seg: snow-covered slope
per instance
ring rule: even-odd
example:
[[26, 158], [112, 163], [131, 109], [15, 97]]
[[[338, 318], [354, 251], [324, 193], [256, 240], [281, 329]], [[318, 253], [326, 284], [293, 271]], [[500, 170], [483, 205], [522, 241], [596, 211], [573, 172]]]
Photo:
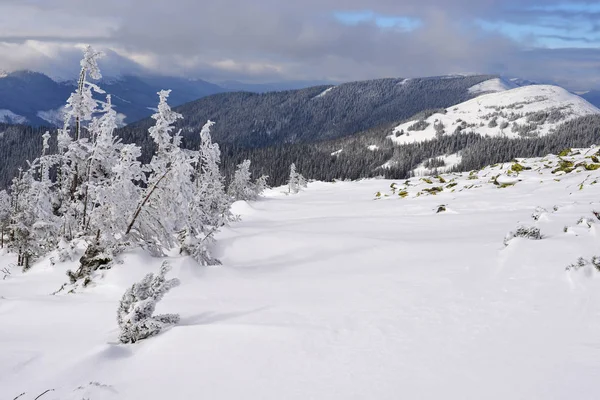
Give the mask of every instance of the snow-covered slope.
[[[66, 281], [65, 270], [76, 266], [74, 262], [52, 264], [46, 259], [24, 274], [15, 269], [4, 281], [0, 272], [0, 399], [32, 400], [49, 389], [40, 400], [289, 399], [396, 399], [451, 400], [563, 399], [594, 400], [600, 398], [600, 273], [588, 261], [599, 254], [600, 222], [593, 211], [600, 211], [599, 147], [553, 156], [493, 166], [480, 171], [404, 181], [370, 180], [355, 182], [311, 183], [305, 192], [288, 197], [275, 188], [263, 201], [235, 204], [234, 211], [243, 217], [219, 235], [217, 253], [224, 265], [204, 269], [179, 256], [169, 258], [183, 284], [167, 294], [156, 311], [181, 313], [181, 323], [157, 336], [133, 345], [117, 344], [116, 305], [125, 289], [148, 272], [156, 272], [162, 260], [131, 251], [95, 285], [75, 294], [49, 295]], [[519, 237], [504, 242], [506, 234], [521, 225], [540, 229], [542, 240]], [[14, 255], [0, 255], [0, 268], [16, 261]], [[583, 267], [565, 270], [583, 256]]]
[[519, 86], [511, 81], [500, 78], [494, 78], [473, 86], [469, 88], [469, 92], [474, 94], [483, 93], [487, 93], [500, 92], [512, 89], [519, 87]]
[[[446, 109], [444, 113], [436, 113], [423, 120], [410, 121], [397, 126], [390, 137], [397, 144], [416, 142], [432, 139], [438, 134], [448, 135], [457, 132], [474, 132], [491, 136], [505, 136], [510, 138], [527, 137], [548, 134], [558, 125], [576, 117], [592, 114], [600, 113], [600, 110], [580, 97], [560, 87], [547, 85], [533, 85], [482, 95], [468, 101]], [[501, 82], [494, 83], [493, 80], [484, 82], [478, 90], [488, 89]]]

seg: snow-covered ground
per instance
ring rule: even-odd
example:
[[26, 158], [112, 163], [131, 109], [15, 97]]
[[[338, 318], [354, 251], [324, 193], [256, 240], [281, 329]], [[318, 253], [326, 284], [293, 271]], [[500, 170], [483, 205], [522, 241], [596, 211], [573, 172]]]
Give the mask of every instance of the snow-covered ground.
[[450, 154], [436, 158], [443, 160], [444, 164], [445, 165], [434, 168], [429, 168], [425, 167], [425, 162], [420, 164], [413, 171], [414, 176], [423, 176], [432, 174], [435, 169], [439, 173], [443, 173], [449, 171], [454, 167], [461, 163], [462, 157], [458, 154]]
[[332, 86], [332, 87], [326, 89], [322, 92], [314, 97], [315, 98], [319, 98], [323, 97], [328, 93], [332, 91], [335, 87], [336, 86]]
[[[160, 335], [132, 345], [117, 344], [116, 308], [125, 289], [148, 272], [156, 272], [162, 260], [151, 258], [140, 251], [129, 253], [94, 286], [72, 294], [49, 295], [66, 281], [65, 270], [74, 267], [74, 262], [52, 264], [46, 259], [24, 275], [16, 270], [0, 284], [0, 399], [32, 400], [50, 388], [41, 400], [166, 399], [546, 399], [598, 399], [600, 388], [600, 273], [590, 266], [566, 272], [565, 268], [579, 259], [599, 255], [599, 221], [592, 211], [600, 211], [600, 174], [594, 149], [561, 158], [554, 156], [499, 165], [477, 171], [404, 181], [366, 180], [357, 182], [313, 183], [301, 193], [289, 197], [274, 189], [262, 201], [235, 204], [234, 211], [243, 217], [219, 235], [217, 253], [224, 265], [210, 268], [199, 267], [186, 258], [172, 257], [173, 275], [180, 278], [183, 284], [169, 292], [156, 311], [181, 313], [181, 323]], [[543, 240], [514, 239], [503, 245], [506, 234], [521, 225], [539, 227]], [[2, 267], [14, 261], [13, 255], [1, 255]]]
[[482, 82], [469, 88], [469, 93], [481, 93], [500, 92], [518, 87], [519, 86], [512, 81], [500, 78], [494, 78], [489, 80]]
[[[600, 110], [582, 98], [560, 87], [548, 85], [532, 85], [486, 94], [446, 109], [444, 113], [436, 113], [422, 121], [409, 121], [396, 127], [390, 137], [396, 144], [413, 143], [433, 139], [440, 128], [444, 135], [450, 135], [460, 130], [464, 132], [474, 132], [484, 135], [517, 138], [523, 136], [541, 136], [549, 133], [562, 123], [581, 116], [600, 113]], [[491, 80], [482, 83], [479, 91], [493, 87], [499, 90], [502, 83]]]

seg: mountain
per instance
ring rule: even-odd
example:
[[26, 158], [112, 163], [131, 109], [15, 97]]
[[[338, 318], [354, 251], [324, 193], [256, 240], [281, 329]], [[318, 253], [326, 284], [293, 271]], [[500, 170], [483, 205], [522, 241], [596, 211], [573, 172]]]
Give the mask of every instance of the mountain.
[[[600, 113], [599, 109], [580, 97], [558, 86], [542, 85], [534, 85], [510, 89], [484, 95], [460, 104], [444, 109], [429, 116], [408, 121], [394, 128], [391, 140], [396, 144], [403, 144], [433, 139], [436, 135], [457, 133], [461, 131], [475, 131], [481, 135], [506, 137], [511, 138], [543, 136], [555, 129], [560, 124], [581, 116]], [[490, 80], [476, 86], [478, 90], [484, 87], [501, 89], [498, 80]]]
[[[234, 143], [243, 147], [262, 147], [276, 144], [319, 141], [351, 135], [384, 124], [405, 119], [424, 110], [451, 106], [474, 97], [475, 93], [469, 92], [469, 88], [494, 77], [481, 75], [476, 76], [442, 77], [407, 79], [396, 78], [346, 83], [335, 86], [320, 86], [291, 91], [263, 93], [223, 93], [203, 98], [176, 108], [185, 117], [177, 123], [177, 127], [183, 129], [185, 138], [191, 146], [197, 145], [200, 128], [209, 119], [217, 122], [211, 131], [215, 141], [222, 143]], [[153, 121], [149, 119], [123, 128], [122, 136], [142, 140], [147, 137], [146, 133]]]
[[[383, 176], [396, 179], [443, 170], [468, 171], [499, 162], [506, 162], [518, 157], [528, 157], [561, 152], [564, 148], [589, 146], [600, 142], [600, 110], [579, 97], [559, 87], [543, 85], [534, 85], [484, 95], [442, 110], [428, 110], [399, 123], [382, 124], [350, 136], [316, 143], [283, 144], [257, 149], [241, 149], [223, 145], [223, 167], [231, 175], [236, 164], [247, 158], [252, 160], [255, 173], [270, 175], [272, 184], [283, 184], [287, 178], [286, 166], [293, 162], [302, 173], [312, 178], [324, 180], [343, 179], [356, 179], [373, 176]], [[437, 134], [434, 125], [444, 122], [444, 134]], [[494, 117], [497, 127], [489, 126]], [[510, 124], [502, 129], [503, 122]], [[493, 82], [484, 84], [490, 86]]]
[[[24, 123], [37, 126], [60, 123], [60, 110], [75, 87], [75, 82], [58, 82], [41, 73], [26, 71], [18, 71], [0, 76], [0, 122], [11, 123]], [[226, 90], [217, 85], [201, 80], [192, 80], [174, 77], [152, 76], [124, 76], [117, 78], [102, 79], [99, 84], [106, 92], [111, 94], [116, 109], [122, 116], [126, 124], [150, 116], [158, 100], [156, 93], [162, 89], [172, 89], [171, 105], [179, 105], [209, 95], [222, 92]]]
[[0, 122], [17, 123], [26, 123], [34, 125], [41, 125], [49, 123], [38, 116], [39, 112], [58, 108], [64, 105], [72, 89], [71, 87], [54, 81], [44, 74], [28, 71], [18, 71], [13, 73], [5, 74], [0, 80]]
[[[500, 91], [501, 81], [489, 76], [387, 79], [264, 94], [240, 93], [223, 93], [214, 95], [176, 108], [185, 115], [178, 125], [183, 131], [183, 144], [189, 148], [197, 148], [199, 128], [210, 118], [216, 121], [211, 134], [222, 150], [222, 167], [227, 176], [231, 176], [237, 165], [245, 159], [252, 160], [252, 173], [269, 175], [271, 184], [283, 184], [287, 178], [289, 165], [293, 162], [303, 174], [310, 178], [325, 180], [352, 179], [381, 175], [392, 178], [404, 178], [433, 169], [469, 170], [519, 157], [537, 156], [553, 152], [557, 153], [567, 147], [588, 146], [600, 142], [600, 111], [579, 97], [560, 88], [546, 85], [528, 86], [490, 93], [490, 88]], [[5, 186], [25, 159], [33, 159], [40, 153], [42, 128], [0, 125], [0, 187]], [[147, 130], [153, 121], [143, 120], [119, 129], [116, 134], [126, 142], [136, 142], [144, 148], [144, 160], [149, 159], [153, 149]], [[444, 120], [444, 134], [436, 134], [434, 126]], [[489, 126], [494, 117], [497, 127]], [[482, 87], [487, 94], [480, 95]]]

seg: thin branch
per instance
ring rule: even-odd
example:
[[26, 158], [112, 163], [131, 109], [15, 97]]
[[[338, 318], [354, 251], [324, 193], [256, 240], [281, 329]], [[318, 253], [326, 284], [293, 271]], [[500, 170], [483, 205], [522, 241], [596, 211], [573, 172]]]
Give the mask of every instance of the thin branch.
[[54, 389], [50, 389], [46, 390], [46, 391], [42, 393], [33, 400], [37, 400], [47, 393], [51, 391], [54, 391]]
[[170, 171], [170, 169], [167, 169], [167, 170], [158, 180], [153, 186], [150, 190], [149, 192], [144, 199], [138, 206], [131, 221], [130, 222], [125, 233], [126, 235], [129, 234], [132, 228], [142, 209], [149, 199], [158, 186]]

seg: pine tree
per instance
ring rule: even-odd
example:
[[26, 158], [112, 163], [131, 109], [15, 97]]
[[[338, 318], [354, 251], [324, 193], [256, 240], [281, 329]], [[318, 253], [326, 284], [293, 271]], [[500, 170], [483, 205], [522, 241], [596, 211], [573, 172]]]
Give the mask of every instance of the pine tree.
[[228, 188], [228, 193], [232, 198], [234, 200], [254, 200], [257, 195], [253, 184], [251, 181], [250, 164], [251, 164], [250, 160], [245, 160], [238, 165], [233, 178]]
[[134, 213], [126, 230], [126, 234], [133, 234], [142, 240], [153, 254], [162, 254], [164, 248], [173, 248], [176, 244], [173, 234], [185, 228], [187, 221], [187, 214], [192, 194], [191, 178], [193, 174], [192, 157], [180, 147], [181, 143], [180, 132], [172, 136], [173, 124], [183, 116], [171, 110], [167, 102], [170, 91], [164, 90], [159, 93], [159, 101], [158, 112], [151, 117], [156, 121], [154, 126], [148, 130], [157, 147], [156, 153], [146, 168], [149, 173], [147, 180], [147, 187], [142, 192]]
[[157, 276], [151, 273], [146, 275], [142, 280], [132, 285], [124, 294], [119, 305], [117, 315], [117, 320], [120, 330], [119, 340], [123, 343], [134, 343], [140, 340], [156, 335], [167, 326], [175, 324], [180, 321], [179, 315], [173, 314], [153, 315], [158, 301], [160, 301], [167, 292], [180, 284], [179, 279], [175, 278], [167, 280], [164, 275], [171, 269], [168, 262], [164, 261]]
[[90, 135], [84, 135], [84, 129], [88, 128], [89, 123], [93, 118], [94, 114], [98, 112], [99, 102], [93, 98], [93, 93], [104, 94], [103, 90], [87, 80], [88, 75], [91, 79], [99, 80], [101, 75], [97, 62], [102, 54], [87, 46], [81, 64], [81, 71], [76, 91], [72, 93], [67, 102], [63, 128], [58, 131], [58, 148], [61, 159], [59, 170], [59, 184], [61, 188], [59, 197], [60, 207], [60, 213], [63, 218], [62, 234], [68, 239], [72, 239], [85, 224], [84, 218], [87, 202], [86, 185], [82, 186], [88, 177], [86, 173], [92, 146], [90, 142]]
[[214, 235], [233, 218], [230, 212], [231, 198], [225, 193], [223, 179], [219, 169], [220, 157], [220, 151], [217, 144], [213, 144], [210, 134], [210, 127], [215, 123], [208, 121], [203, 127], [200, 134], [201, 138], [201, 146], [196, 158], [195, 170], [192, 188], [192, 195], [188, 212], [186, 229], [180, 232], [179, 239], [182, 252], [190, 255], [202, 265], [219, 265], [219, 261], [211, 256], [209, 248], [214, 240]]
[[290, 173], [288, 183], [288, 193], [292, 194], [296, 194], [303, 188], [307, 188], [307, 183], [305, 178], [300, 174], [296, 170], [295, 164], [293, 162], [290, 166]]

